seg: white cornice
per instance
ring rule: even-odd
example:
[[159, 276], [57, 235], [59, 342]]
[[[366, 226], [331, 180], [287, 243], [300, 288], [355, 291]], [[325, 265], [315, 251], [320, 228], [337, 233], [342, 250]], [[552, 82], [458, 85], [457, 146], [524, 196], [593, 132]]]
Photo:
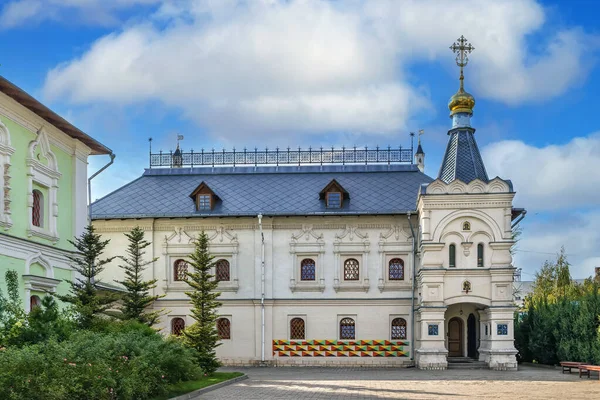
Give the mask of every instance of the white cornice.
[[69, 262], [68, 255], [74, 254], [72, 252], [49, 246], [44, 246], [34, 242], [0, 233], [0, 254], [19, 259], [26, 260], [33, 254], [40, 253], [53, 262], [53, 266], [65, 269], [71, 269]]

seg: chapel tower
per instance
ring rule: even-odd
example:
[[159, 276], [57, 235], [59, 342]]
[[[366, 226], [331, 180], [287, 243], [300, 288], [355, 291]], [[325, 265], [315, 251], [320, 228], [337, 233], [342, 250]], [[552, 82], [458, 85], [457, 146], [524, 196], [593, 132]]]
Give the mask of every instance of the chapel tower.
[[468, 360], [481, 362], [493, 369], [516, 369], [516, 351], [514, 347], [512, 282], [514, 269], [510, 253], [513, 244], [511, 224], [514, 214], [512, 204], [514, 193], [511, 182], [499, 178], [489, 179], [475, 139], [475, 129], [470, 125], [476, 99], [465, 90], [463, 70], [474, 47], [462, 36], [450, 48], [456, 55], [456, 61], [460, 69], [460, 84], [458, 92], [451, 97], [448, 105], [452, 121], [447, 148], [437, 179], [431, 183], [422, 185], [417, 204], [420, 218], [419, 225], [420, 230], [419, 245], [421, 264], [417, 273], [416, 336], [416, 366], [423, 369], [446, 369], [449, 362]]

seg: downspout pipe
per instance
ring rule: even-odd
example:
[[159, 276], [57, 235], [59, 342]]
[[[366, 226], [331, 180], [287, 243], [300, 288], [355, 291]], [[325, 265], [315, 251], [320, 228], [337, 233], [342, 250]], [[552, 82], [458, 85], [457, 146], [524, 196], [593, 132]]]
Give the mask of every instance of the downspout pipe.
[[263, 215], [258, 213], [257, 219], [258, 217], [259, 230], [261, 238], [261, 362], [264, 363], [265, 361], [265, 308], [264, 304], [265, 296], [265, 251], [264, 236], [262, 226], [262, 221]]
[[415, 353], [415, 337], [414, 339], [415, 330], [414, 326], [415, 320], [414, 314], [415, 310], [415, 299], [416, 275], [416, 254], [417, 250], [416, 245], [416, 238], [411, 219], [411, 212], [408, 212], [407, 215], [408, 220], [411, 231], [412, 239], [412, 264], [413, 268], [412, 285], [411, 308], [411, 355], [410, 359], [414, 361]]
[[525, 217], [528, 211], [524, 210], [523, 211], [511, 225], [511, 229], [514, 229]]
[[110, 161], [99, 170], [93, 174], [93, 175], [88, 178], [88, 225], [91, 224], [92, 216], [92, 209], [91, 182], [95, 177], [101, 173], [111, 165], [112, 165], [116, 156], [112, 151], [109, 155], [110, 157]]

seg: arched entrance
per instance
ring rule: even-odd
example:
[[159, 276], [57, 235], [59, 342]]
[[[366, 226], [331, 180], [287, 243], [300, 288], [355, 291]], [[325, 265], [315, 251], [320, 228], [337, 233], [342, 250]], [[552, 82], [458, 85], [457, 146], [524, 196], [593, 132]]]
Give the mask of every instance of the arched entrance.
[[476, 317], [472, 312], [467, 319], [467, 356], [471, 358], [477, 358], [477, 342], [476, 321]]
[[455, 317], [451, 318], [448, 324], [448, 357], [462, 357], [464, 353], [463, 350], [463, 322], [461, 318]]

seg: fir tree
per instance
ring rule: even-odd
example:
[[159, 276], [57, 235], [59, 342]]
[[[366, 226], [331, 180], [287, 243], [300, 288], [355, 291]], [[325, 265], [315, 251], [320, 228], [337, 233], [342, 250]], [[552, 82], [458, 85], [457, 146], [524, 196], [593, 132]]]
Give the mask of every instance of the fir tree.
[[146, 266], [151, 264], [159, 258], [156, 257], [148, 261], [142, 260], [145, 253], [144, 249], [152, 244], [144, 239], [144, 231], [139, 227], [135, 227], [130, 232], [125, 234], [129, 241], [129, 245], [126, 251], [128, 255], [119, 257], [126, 265], [119, 265], [125, 272], [125, 280], [116, 282], [121, 284], [127, 289], [127, 293], [123, 297], [123, 305], [120, 309], [125, 319], [136, 320], [147, 325], [151, 326], [157, 323], [162, 311], [145, 312], [146, 308], [150, 307], [157, 299], [164, 297], [164, 295], [150, 295], [150, 290], [156, 288], [157, 279], [144, 281], [142, 276]]
[[105, 265], [111, 262], [115, 257], [99, 259], [110, 240], [102, 240], [100, 235], [96, 234], [93, 225], [88, 225], [80, 238], [75, 238], [75, 241], [69, 241], [76, 249], [75, 255], [68, 257], [71, 262], [72, 267], [81, 277], [74, 280], [65, 280], [70, 286], [70, 292], [66, 295], [56, 295], [61, 301], [72, 304], [81, 327], [88, 328], [92, 325], [94, 318], [110, 309], [112, 305], [120, 296], [116, 294], [104, 292], [100, 293], [97, 286], [99, 282], [96, 278], [104, 269]]
[[192, 272], [187, 271], [187, 282], [191, 289], [186, 295], [190, 298], [192, 305], [191, 313], [196, 322], [189, 328], [184, 331], [185, 342], [197, 351], [199, 365], [207, 374], [211, 374], [221, 365], [217, 359], [215, 350], [220, 344], [216, 326], [217, 310], [222, 304], [216, 300], [221, 294], [215, 291], [219, 285], [211, 273], [214, 257], [209, 254], [208, 247], [208, 236], [203, 231], [196, 240], [194, 252], [190, 255]]

